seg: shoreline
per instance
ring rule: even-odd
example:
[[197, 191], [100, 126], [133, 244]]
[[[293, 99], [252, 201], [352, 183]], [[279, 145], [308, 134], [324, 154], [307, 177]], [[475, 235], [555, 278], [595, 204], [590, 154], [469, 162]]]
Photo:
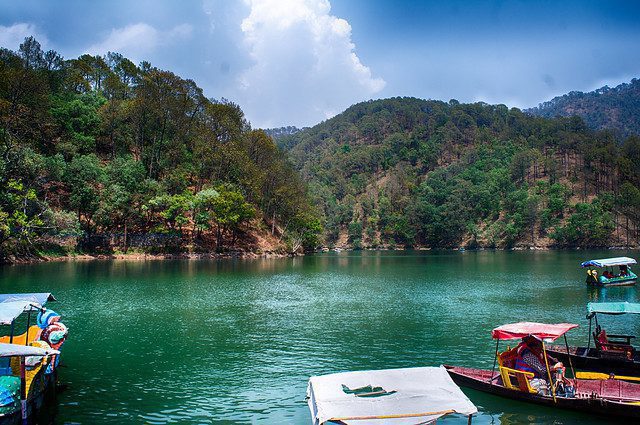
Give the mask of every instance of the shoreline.
[[624, 250], [635, 251], [640, 250], [640, 246], [630, 247], [619, 246], [601, 247], [591, 247], [587, 248], [581, 247], [558, 247], [521, 246], [509, 248], [487, 248], [483, 247], [473, 248], [442, 248], [420, 247], [407, 248], [403, 247], [354, 248], [348, 247], [322, 247], [310, 253], [292, 253], [269, 251], [260, 253], [239, 251], [220, 253], [211, 252], [205, 253], [152, 254], [146, 253], [88, 254], [64, 255], [33, 255], [21, 258], [10, 258], [10, 262], [0, 263], [0, 266], [35, 264], [45, 262], [89, 261], [104, 260], [135, 261], [181, 260], [243, 259], [274, 259], [305, 256], [310, 254], [335, 252], [333, 253], [362, 251], [371, 252], [400, 251], [456, 251], [460, 252], [475, 251], [543, 251], [588, 250], [592, 249], [609, 250]]
[[188, 260], [221, 259], [269, 259], [293, 257], [305, 255], [271, 251], [262, 253], [237, 251], [239, 252], [215, 253], [194, 253], [160, 254], [139, 253], [97, 254], [55, 255], [32, 255], [28, 257], [18, 258], [9, 258], [10, 262], [0, 263], [0, 266], [23, 265], [51, 262], [88, 261], [107, 260], [134, 261], [146, 261], [169, 260], [183, 259]]

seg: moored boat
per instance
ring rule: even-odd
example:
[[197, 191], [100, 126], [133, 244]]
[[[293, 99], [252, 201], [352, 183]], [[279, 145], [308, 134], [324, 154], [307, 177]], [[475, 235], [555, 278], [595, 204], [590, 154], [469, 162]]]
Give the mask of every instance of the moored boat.
[[640, 314], [640, 304], [625, 302], [606, 302], [602, 303], [587, 303], [587, 317], [589, 321], [588, 343], [586, 347], [582, 346], [551, 346], [547, 348], [549, 354], [565, 362], [571, 361], [575, 368], [585, 370], [632, 377], [640, 375], [640, 353], [631, 343], [636, 337], [631, 335], [608, 334], [598, 321], [598, 315], [631, 315]]
[[45, 348], [36, 346], [0, 343], [0, 360], [8, 360], [12, 363], [17, 363], [17, 372], [0, 376], [0, 424], [4, 425], [15, 424], [25, 424], [30, 423], [30, 419], [34, 417], [42, 407], [48, 394], [55, 390], [55, 375], [45, 373], [47, 367], [60, 352], [50, 348]]
[[[57, 376], [57, 368], [60, 358], [60, 348], [67, 337], [67, 327], [59, 321], [61, 317], [52, 310], [43, 307], [47, 301], [56, 300], [50, 293], [30, 293], [26, 294], [0, 294], [0, 324], [8, 328], [8, 335], [0, 337], [0, 425], [20, 423], [27, 424], [37, 415], [43, 405], [47, 395], [55, 391]], [[21, 334], [16, 334], [16, 326], [24, 324], [26, 318], [26, 331]], [[35, 314], [35, 325], [31, 322]]]
[[477, 408], [452, 380], [444, 367], [419, 367], [413, 368], [347, 372], [311, 377], [308, 384], [307, 397], [313, 425], [319, 425], [331, 423], [365, 425], [382, 424], [413, 425], [434, 423], [437, 419], [450, 414], [458, 414], [468, 416], [471, 423], [471, 416], [477, 412]]
[[455, 383], [461, 386], [492, 394], [498, 396], [537, 404], [589, 413], [630, 418], [640, 418], [640, 384], [636, 384], [614, 379], [598, 380], [575, 379], [576, 392], [574, 397], [556, 397], [512, 389], [504, 386], [501, 381], [500, 372], [480, 369], [452, 366], [445, 366]]
[[[591, 260], [581, 263], [581, 267], [587, 268], [586, 284], [597, 286], [615, 286], [634, 285], [637, 280], [637, 275], [631, 271], [630, 265], [636, 265], [636, 260], [628, 257], [617, 257], [613, 258]], [[618, 266], [618, 270], [613, 269]]]
[[[560, 377], [549, 365], [545, 342], [551, 342], [561, 337], [565, 337], [566, 332], [578, 326], [574, 324], [550, 324], [523, 322], [500, 326], [492, 331], [492, 335], [496, 342], [496, 352], [493, 370], [487, 370], [454, 366], [445, 366], [456, 384], [503, 397], [542, 405], [611, 416], [634, 418], [640, 418], [640, 384], [613, 379], [581, 379]], [[533, 384], [534, 374], [519, 367], [517, 353], [518, 347], [498, 353], [499, 341], [520, 339], [533, 337], [541, 342], [546, 371], [547, 385], [536, 388]], [[497, 362], [498, 370], [494, 369]]]

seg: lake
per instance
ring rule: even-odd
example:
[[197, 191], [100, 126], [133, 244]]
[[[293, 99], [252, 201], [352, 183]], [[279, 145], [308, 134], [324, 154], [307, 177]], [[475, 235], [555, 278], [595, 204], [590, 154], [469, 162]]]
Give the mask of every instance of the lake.
[[[327, 253], [299, 258], [247, 260], [73, 261], [0, 268], [0, 292], [52, 292], [60, 301], [47, 305], [60, 313], [71, 331], [63, 350], [60, 380], [67, 388], [57, 396], [55, 424], [170, 424], [310, 424], [310, 417], [305, 400], [306, 383], [310, 375], [356, 370], [439, 365], [443, 363], [491, 368], [495, 344], [490, 337], [492, 327], [514, 321], [573, 322], [581, 327], [569, 333], [569, 344], [587, 344], [586, 302], [595, 301], [639, 300], [636, 287], [587, 289], [579, 263], [587, 259], [635, 254], [625, 251], [576, 251], [360, 252]], [[473, 424], [598, 424], [611, 423], [602, 418], [544, 408], [465, 390], [480, 411]], [[640, 335], [640, 326], [634, 318], [604, 318], [616, 332]], [[449, 417], [442, 424], [466, 424], [466, 417]]]

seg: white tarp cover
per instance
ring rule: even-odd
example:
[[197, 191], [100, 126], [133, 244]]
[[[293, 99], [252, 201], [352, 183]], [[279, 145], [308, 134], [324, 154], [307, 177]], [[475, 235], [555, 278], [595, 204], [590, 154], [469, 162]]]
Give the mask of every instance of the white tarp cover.
[[45, 349], [33, 346], [29, 346], [14, 344], [0, 343], [0, 357], [5, 357], [18, 356], [22, 357], [31, 356], [39, 356], [41, 357], [47, 355], [59, 354], [59, 351], [52, 349]]
[[21, 301], [12, 301], [0, 302], [0, 324], [5, 325], [11, 324], [12, 321], [21, 314], [33, 304], [32, 301], [25, 300]]
[[[411, 425], [428, 423], [450, 413], [458, 413], [464, 415], [470, 415], [477, 413], [477, 409], [452, 380], [445, 368], [441, 366], [338, 373], [310, 378], [307, 391], [308, 403], [314, 425], [319, 425], [331, 420], [339, 420], [346, 424], [363, 425], [396, 424]], [[388, 392], [397, 391], [392, 394], [376, 397], [361, 397], [344, 392], [342, 385], [346, 385], [350, 390], [368, 386], [381, 387]]]

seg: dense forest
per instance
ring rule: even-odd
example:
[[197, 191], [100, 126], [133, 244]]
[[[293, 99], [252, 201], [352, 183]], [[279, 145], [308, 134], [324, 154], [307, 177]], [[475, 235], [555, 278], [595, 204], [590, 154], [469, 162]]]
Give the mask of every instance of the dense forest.
[[[277, 250], [284, 253], [325, 246], [363, 248], [422, 247], [554, 247], [637, 246], [640, 234], [640, 140], [626, 116], [638, 105], [638, 82], [595, 92], [599, 103], [593, 115], [546, 118], [501, 105], [469, 104], [402, 98], [371, 101], [354, 105], [339, 115], [310, 128], [286, 127], [264, 131], [251, 129], [240, 107], [228, 101], [208, 99], [194, 82], [143, 62], [137, 65], [117, 53], [66, 60], [54, 51], [43, 51], [36, 40], [28, 37], [17, 52], [0, 48], [0, 261], [45, 254], [141, 252], [160, 253], [213, 252]], [[589, 108], [567, 107], [563, 100], [592, 96], [573, 93], [540, 106], [534, 113], [555, 116], [554, 106], [569, 113]], [[592, 127], [605, 127], [615, 121], [612, 131], [595, 131]], [[625, 101], [611, 100], [623, 92]], [[602, 116], [617, 120], [593, 121]]]
[[610, 129], [622, 137], [627, 137], [631, 135], [640, 135], [640, 80], [632, 79], [630, 83], [624, 83], [612, 88], [606, 86], [591, 92], [586, 93], [574, 91], [541, 104], [537, 107], [524, 111], [535, 115], [550, 118], [559, 117], [567, 117], [575, 115], [581, 117], [590, 128], [597, 130]]
[[553, 247], [637, 245], [640, 220], [640, 138], [633, 136], [619, 141], [612, 132], [594, 132], [578, 117], [549, 119], [531, 116], [503, 105], [449, 103], [411, 98], [392, 98], [361, 103], [348, 108], [345, 112], [314, 127], [278, 139], [279, 145], [287, 150], [308, 185], [325, 223], [327, 245], [341, 247]]
[[221, 251], [237, 249], [261, 250], [260, 239], [268, 246], [292, 252], [303, 247], [315, 247], [320, 224], [308, 199], [304, 184], [271, 139], [263, 131], [251, 129], [239, 106], [227, 101], [207, 99], [195, 83], [145, 62], [137, 66], [116, 52], [101, 56], [84, 55], [67, 61], [54, 51], [42, 51], [40, 44], [31, 37], [26, 39], [17, 52], [0, 49], [0, 260], [42, 253], [93, 252], [111, 252], [133, 249], [158, 252]]

